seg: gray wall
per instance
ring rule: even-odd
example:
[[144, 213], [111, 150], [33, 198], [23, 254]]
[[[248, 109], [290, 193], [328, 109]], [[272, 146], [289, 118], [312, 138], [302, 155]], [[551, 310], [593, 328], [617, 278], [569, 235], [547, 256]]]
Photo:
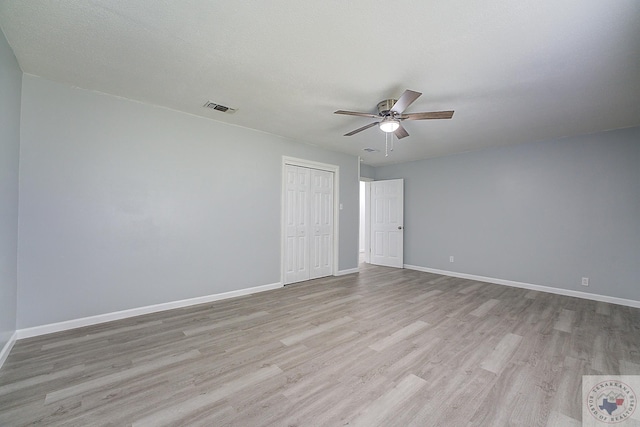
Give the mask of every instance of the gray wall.
[[340, 194], [344, 209], [340, 213], [339, 270], [357, 268], [358, 238], [358, 158], [292, 142], [272, 135], [98, 93], [82, 90], [27, 75], [23, 76], [20, 195], [18, 329], [149, 305], [280, 282], [281, 163], [283, 154], [340, 166]]
[[361, 164], [360, 169], [360, 177], [372, 179], [374, 179], [375, 175], [375, 168], [369, 165]]
[[2, 32], [0, 30], [0, 351], [6, 345], [16, 329], [17, 261], [18, 210], [19, 145], [20, 141], [20, 113], [22, 72]]
[[[405, 264], [510, 280], [635, 300], [640, 299], [640, 128], [630, 128], [570, 138], [481, 151], [375, 168], [376, 179], [405, 178]], [[581, 287], [581, 277], [590, 277], [590, 287]], [[454, 255], [455, 263], [449, 263], [449, 255]]]

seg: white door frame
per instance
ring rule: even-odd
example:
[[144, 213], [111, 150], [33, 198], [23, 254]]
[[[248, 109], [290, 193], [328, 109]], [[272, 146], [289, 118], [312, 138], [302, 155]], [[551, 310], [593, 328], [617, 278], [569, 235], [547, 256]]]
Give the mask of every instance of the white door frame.
[[286, 234], [285, 199], [286, 201], [286, 180], [285, 165], [290, 165], [333, 172], [333, 256], [332, 275], [336, 277], [338, 270], [339, 248], [339, 166], [303, 159], [286, 156], [282, 156], [281, 175], [281, 235], [281, 283], [285, 284], [285, 256]]

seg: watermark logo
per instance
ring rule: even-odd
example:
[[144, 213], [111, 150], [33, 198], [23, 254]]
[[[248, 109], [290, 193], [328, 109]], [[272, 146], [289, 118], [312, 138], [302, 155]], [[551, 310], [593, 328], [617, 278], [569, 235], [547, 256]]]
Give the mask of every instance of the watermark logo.
[[640, 389], [640, 376], [630, 376], [583, 376], [582, 392], [583, 400], [583, 426], [599, 426], [615, 424], [621, 426], [635, 426], [640, 425], [640, 420], [635, 415], [637, 404], [637, 393]]

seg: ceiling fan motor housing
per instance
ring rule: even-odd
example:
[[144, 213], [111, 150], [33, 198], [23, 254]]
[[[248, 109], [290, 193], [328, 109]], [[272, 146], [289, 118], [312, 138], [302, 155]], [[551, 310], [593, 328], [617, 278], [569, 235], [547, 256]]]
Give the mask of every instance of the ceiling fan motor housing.
[[390, 111], [393, 107], [397, 101], [396, 99], [388, 99], [386, 100], [380, 101], [377, 105], [378, 115], [383, 116], [389, 115]]

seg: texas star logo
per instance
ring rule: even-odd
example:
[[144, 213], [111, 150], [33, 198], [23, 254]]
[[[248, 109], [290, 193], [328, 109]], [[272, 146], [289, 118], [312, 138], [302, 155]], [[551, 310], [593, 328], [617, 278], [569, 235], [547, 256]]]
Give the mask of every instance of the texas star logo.
[[587, 404], [589, 411], [594, 418], [601, 422], [609, 424], [619, 423], [628, 419], [635, 411], [637, 404], [636, 394], [632, 388], [626, 384], [619, 381], [612, 380], [601, 382], [592, 387], [587, 396]]

